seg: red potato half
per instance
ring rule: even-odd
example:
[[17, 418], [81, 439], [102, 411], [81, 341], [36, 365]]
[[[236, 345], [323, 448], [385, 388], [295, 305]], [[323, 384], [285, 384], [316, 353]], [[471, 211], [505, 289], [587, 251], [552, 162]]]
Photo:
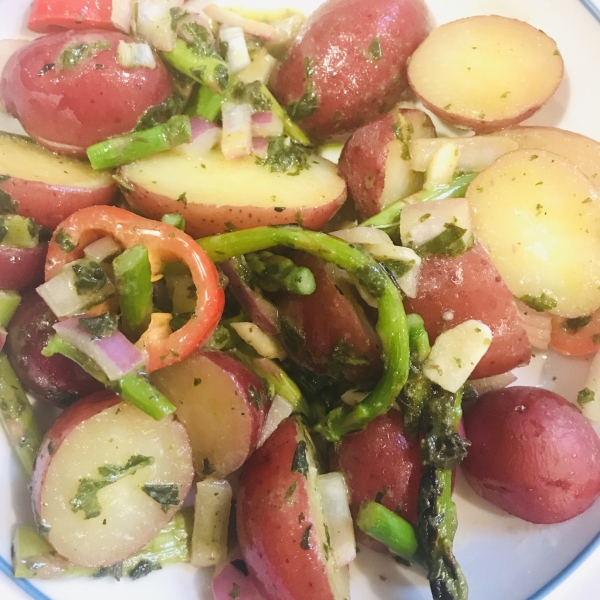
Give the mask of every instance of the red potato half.
[[314, 448], [306, 430], [295, 419], [286, 419], [247, 462], [242, 473], [236, 508], [237, 533], [244, 561], [266, 600], [341, 600], [349, 598], [347, 568], [339, 568], [335, 563], [332, 552], [327, 551], [327, 536], [316, 479], [317, 473]]
[[466, 434], [472, 445], [461, 466], [468, 482], [479, 495], [515, 516], [536, 523], [554, 523], [567, 520], [587, 510], [600, 495], [600, 439], [590, 424], [577, 407], [555, 393], [540, 388], [522, 387], [510, 387], [483, 395], [471, 409], [467, 411], [464, 419]]
[[512, 296], [486, 252], [480, 245], [476, 244], [469, 250], [454, 258], [439, 255], [425, 258], [421, 265], [417, 297], [405, 300], [407, 311], [421, 314], [432, 343], [442, 332], [470, 319], [480, 320], [491, 328], [493, 337], [491, 345], [470, 376], [474, 380], [504, 373], [529, 362], [531, 349], [526, 333], [522, 325]]
[[373, 327], [347, 287], [342, 287], [331, 276], [322, 260], [305, 253], [296, 253], [293, 258], [297, 265], [309, 268], [315, 276], [316, 288], [313, 294], [304, 296], [282, 292], [278, 297], [276, 303], [281, 318], [283, 338], [295, 359], [318, 373], [327, 373], [335, 377], [342, 373], [350, 381], [357, 382], [374, 381], [382, 374], [381, 343]]
[[382, 116], [357, 129], [345, 144], [338, 164], [339, 173], [347, 182], [350, 195], [361, 218], [366, 219], [378, 213], [386, 206], [421, 189], [423, 182], [423, 176], [412, 169], [409, 145], [411, 139], [431, 138], [436, 136], [435, 128], [429, 116], [422, 111], [414, 109], [399, 109]]
[[0, 189], [10, 195], [11, 199], [16, 205], [17, 213], [23, 216], [32, 218], [39, 224], [52, 230], [67, 217], [75, 211], [88, 206], [110, 204], [118, 187], [109, 174], [95, 172], [88, 164], [73, 158], [58, 155], [43, 148], [26, 138], [0, 132]]
[[191, 442], [195, 470], [200, 477], [211, 475], [222, 479], [239, 468], [253, 451], [261, 433], [269, 402], [261, 380], [251, 371], [232, 357], [220, 352], [201, 351], [176, 364], [154, 372], [151, 377], [153, 382], [177, 407], [177, 418], [186, 426]]
[[[99, 30], [61, 32], [38, 38], [14, 54], [7, 63], [0, 82], [0, 94], [8, 112], [17, 118], [30, 136], [47, 148], [66, 154], [84, 154], [87, 147], [102, 140], [134, 129], [139, 119], [147, 109], [164, 101], [172, 94], [171, 78], [164, 64], [156, 57], [157, 66], [153, 69], [145, 67], [125, 68], [118, 63], [116, 56], [119, 41], [132, 42], [132, 38], [120, 33]], [[64, 57], [75, 56], [70, 64]], [[76, 58], [77, 53], [82, 54], [82, 58]]]
[[124, 193], [133, 207], [145, 216], [159, 220], [166, 213], [179, 213], [186, 218], [186, 231], [195, 238], [226, 232], [229, 228], [244, 229], [264, 225], [276, 225], [298, 223], [310, 229], [319, 229], [334, 215], [346, 199], [346, 184], [337, 174], [335, 165], [320, 157], [309, 157], [309, 167], [292, 176], [287, 173], [272, 172], [265, 166], [257, 165], [255, 157], [227, 160], [219, 148], [199, 155], [192, 155], [175, 150], [155, 155], [124, 166], [119, 171]]
[[[298, 103], [295, 118], [313, 139], [322, 140], [328, 136], [353, 130], [392, 108], [406, 90], [406, 61], [429, 32], [428, 11], [423, 1], [415, 0], [327, 0], [310, 16], [284, 62], [274, 70], [270, 80], [270, 87], [277, 98], [289, 111], [293, 103]], [[302, 107], [316, 105], [314, 112]]]
[[33, 248], [17, 248], [0, 245], [0, 289], [5, 290], [20, 290], [43, 283], [44, 279], [44, 272], [47, 249], [47, 244], [41, 244]]
[[564, 67], [562, 58], [554, 40], [541, 31], [522, 21], [495, 15], [469, 17], [451, 22], [436, 28], [413, 54], [408, 69], [408, 77], [412, 89], [427, 108], [448, 123], [471, 128], [480, 133], [489, 133], [518, 123], [531, 116], [554, 94], [562, 79]]
[[[37, 520], [49, 541], [58, 553], [74, 564], [86, 567], [102, 567], [116, 564], [138, 551], [170, 521], [190, 491], [193, 475], [191, 448], [185, 428], [170, 415], [159, 422], [110, 393], [103, 392], [77, 402], [62, 413], [46, 435], [35, 463], [32, 484], [33, 504]], [[103, 487], [93, 486], [107, 477], [109, 472], [116, 474], [114, 481]], [[96, 493], [83, 491], [86, 484], [97, 489]], [[160, 486], [172, 493], [159, 495]]]

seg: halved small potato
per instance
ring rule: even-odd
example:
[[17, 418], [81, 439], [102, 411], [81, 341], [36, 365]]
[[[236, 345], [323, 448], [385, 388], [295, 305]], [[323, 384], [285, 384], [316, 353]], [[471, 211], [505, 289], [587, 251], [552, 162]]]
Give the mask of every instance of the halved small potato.
[[600, 200], [597, 189], [585, 175], [571, 162], [553, 153], [535, 149], [520, 149], [502, 156], [473, 180], [466, 194], [472, 209], [475, 235], [486, 249], [511, 292], [531, 307], [564, 317], [572, 318], [593, 313], [600, 305]]
[[86, 163], [75, 158], [58, 155], [39, 146], [33, 141], [23, 137], [0, 132], [0, 189], [7, 193], [17, 205], [17, 211], [20, 215], [33, 218], [38, 224], [53, 229], [73, 212], [88, 206], [109, 204], [115, 195], [116, 185], [109, 173], [97, 173]]
[[245, 229], [257, 226], [298, 223], [312, 229], [318, 229], [335, 214], [346, 198], [346, 186], [344, 180], [338, 176], [335, 165], [317, 155], [309, 157], [307, 169], [300, 170], [296, 175], [285, 172], [271, 172], [267, 166], [258, 165], [255, 157], [251, 156], [228, 161], [218, 148], [198, 155], [184, 154], [176, 150], [154, 155], [122, 167], [120, 174], [127, 198], [134, 207], [147, 217], [159, 219], [166, 213], [177, 212], [186, 218], [186, 232], [196, 238], [224, 232], [231, 228]]
[[409, 84], [426, 107], [446, 122], [471, 128], [480, 133], [495, 131], [522, 121], [532, 115], [554, 94], [563, 76], [563, 61], [554, 40], [541, 31], [524, 22], [495, 15], [469, 17], [445, 24], [434, 30], [413, 54], [408, 67]]

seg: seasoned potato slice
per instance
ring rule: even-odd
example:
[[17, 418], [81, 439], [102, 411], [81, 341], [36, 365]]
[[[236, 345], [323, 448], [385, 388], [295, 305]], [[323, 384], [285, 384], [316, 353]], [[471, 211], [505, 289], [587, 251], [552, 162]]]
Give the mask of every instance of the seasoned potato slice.
[[554, 41], [541, 31], [524, 22], [495, 15], [470, 17], [452, 22], [435, 29], [414, 53], [409, 64], [408, 73], [410, 85], [426, 107], [447, 122], [472, 128], [478, 132], [491, 132], [522, 121], [537, 111], [555, 92], [563, 76], [563, 61]]
[[591, 182], [573, 163], [551, 152], [533, 149], [522, 149], [503, 155], [472, 182], [466, 195], [472, 207], [475, 234], [488, 251], [493, 261], [512, 293], [534, 308], [549, 311], [562, 317], [574, 317], [590, 314], [600, 306], [600, 201], [597, 190]]

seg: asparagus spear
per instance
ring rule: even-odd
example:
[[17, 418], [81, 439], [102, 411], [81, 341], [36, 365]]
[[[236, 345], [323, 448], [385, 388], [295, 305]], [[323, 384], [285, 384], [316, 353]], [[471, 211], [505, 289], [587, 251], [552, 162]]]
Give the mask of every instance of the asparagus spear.
[[41, 434], [35, 421], [31, 405], [5, 353], [0, 353], [0, 418], [5, 428], [9, 441], [13, 447], [25, 471], [30, 476], [33, 472], [33, 466], [36, 455], [41, 442]]
[[226, 97], [225, 93], [215, 92], [205, 85], [201, 85], [197, 93], [192, 100], [186, 112], [191, 116], [196, 116], [204, 118], [211, 121], [215, 121], [221, 113], [221, 106]]
[[381, 267], [369, 253], [349, 245], [341, 240], [319, 232], [308, 231], [296, 226], [280, 227], [261, 227], [213, 236], [198, 240], [199, 245], [205, 250], [213, 261], [223, 261], [240, 254], [255, 252], [278, 245], [282, 245], [303, 250], [332, 263], [354, 275], [358, 280], [378, 301], [379, 316], [377, 330], [382, 342], [383, 361], [385, 368], [384, 375], [363, 402], [354, 407], [343, 406], [330, 411], [316, 428], [328, 441], [338, 441], [346, 433], [360, 429], [378, 415], [387, 411], [407, 380], [409, 364], [409, 344], [407, 323], [399, 291]]
[[185, 230], [185, 218], [178, 213], [168, 213], [163, 215], [161, 219], [162, 222], [173, 226], [183, 231]]
[[136, 579], [169, 563], [190, 562], [190, 549], [193, 520], [193, 512], [191, 507], [182, 509], [140, 552], [112, 567], [99, 569], [82, 567], [71, 564], [57, 553], [44, 538], [37, 534], [33, 528], [28, 526], [17, 526], [13, 540], [13, 570], [15, 578], [29, 578], [49, 579], [89, 576], [97, 577], [111, 574], [117, 577], [126, 576]]
[[307, 267], [298, 267], [291, 259], [265, 251], [245, 255], [247, 265], [256, 276], [259, 287], [267, 291], [273, 292], [282, 290], [301, 295], [310, 295], [316, 290], [316, 284], [313, 273]]

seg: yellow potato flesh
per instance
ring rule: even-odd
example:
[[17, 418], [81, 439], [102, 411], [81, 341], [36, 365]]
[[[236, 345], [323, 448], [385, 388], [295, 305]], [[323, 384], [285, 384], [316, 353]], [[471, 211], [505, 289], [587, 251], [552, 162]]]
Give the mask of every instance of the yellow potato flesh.
[[468, 189], [467, 198], [471, 206], [475, 235], [487, 250], [511, 292], [518, 298], [528, 295], [538, 297], [543, 293], [556, 299], [556, 306], [549, 312], [568, 318], [589, 314], [600, 307], [600, 202], [597, 189], [573, 163], [555, 154], [542, 150], [522, 149], [504, 155], [476, 177]]
[[563, 63], [554, 40], [530, 25], [520, 21], [494, 15], [472, 17], [452, 22], [435, 29], [413, 55], [409, 64], [409, 77], [412, 88], [423, 101], [455, 117], [455, 121], [460, 122], [460, 117], [485, 122], [514, 120], [540, 106], [554, 93], [562, 77]]

